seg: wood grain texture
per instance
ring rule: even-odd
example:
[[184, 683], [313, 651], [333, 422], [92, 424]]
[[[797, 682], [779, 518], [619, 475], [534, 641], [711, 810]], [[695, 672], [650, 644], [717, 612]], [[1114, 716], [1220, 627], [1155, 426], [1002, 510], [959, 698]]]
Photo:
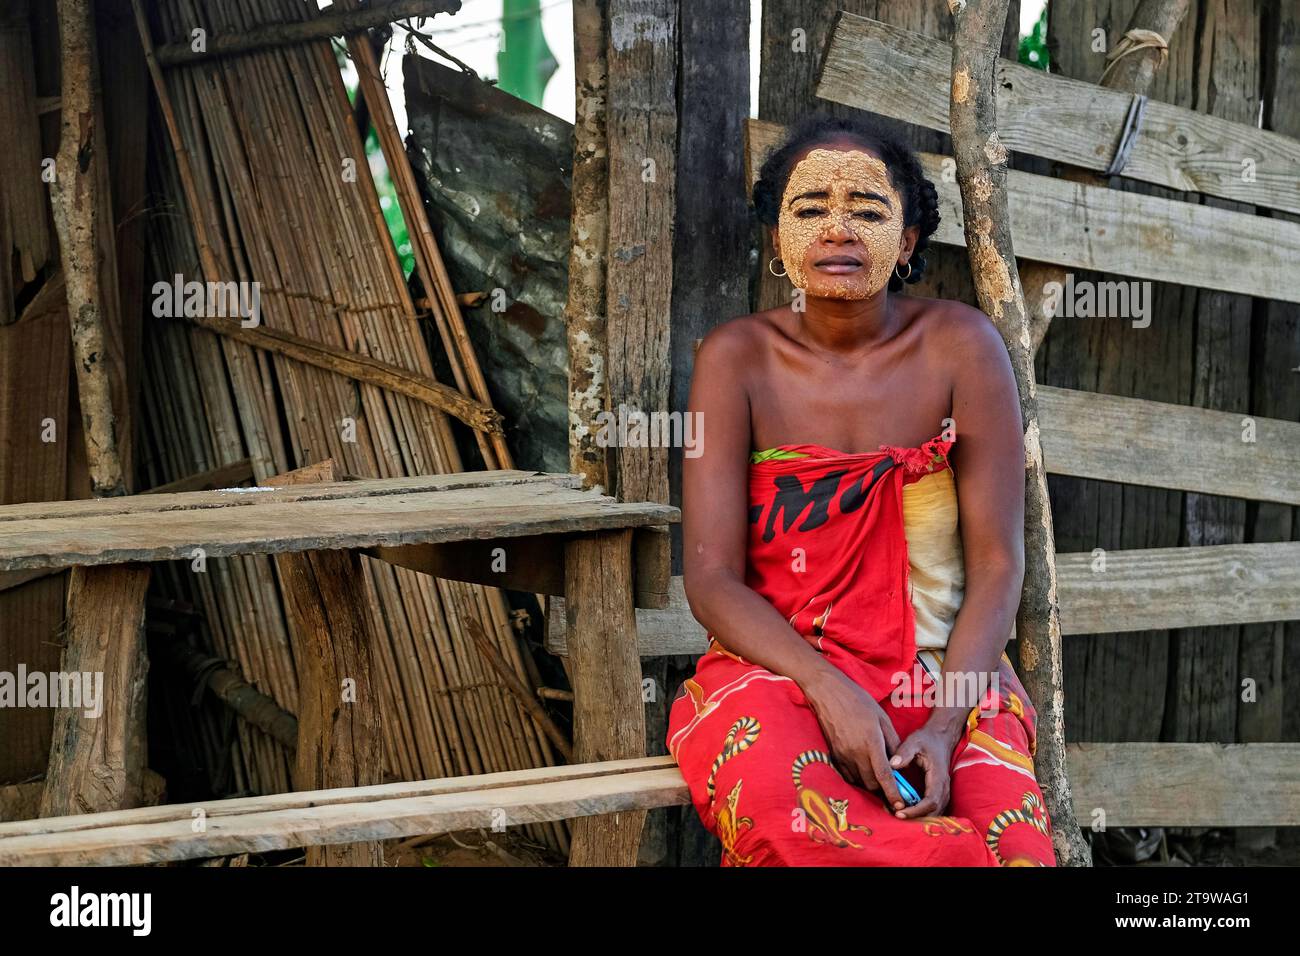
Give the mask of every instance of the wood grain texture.
[[70, 517], [84, 519], [124, 514], [142, 514], [183, 510], [200, 510], [305, 501], [316, 501], [384, 495], [440, 492], [464, 489], [482, 489], [529, 483], [549, 484], [561, 488], [577, 488], [575, 476], [516, 471], [493, 471], [380, 479], [326, 481], [306, 486], [277, 487], [267, 483], [254, 488], [232, 487], [190, 492], [151, 492], [107, 501], [94, 499], [40, 502], [0, 509], [0, 521]]
[[1229, 625], [1300, 618], [1300, 542], [1276, 542], [1107, 552], [1104, 571], [1094, 570], [1100, 559], [1089, 553], [1059, 554], [1062, 626], [1066, 634], [1086, 634], [1180, 627]]
[[192, 834], [190, 820], [110, 827], [31, 836], [12, 836], [0, 840], [0, 865], [130, 865], [307, 846], [430, 835], [463, 830], [567, 819], [585, 820], [600, 814], [624, 819], [642, 818], [648, 808], [688, 802], [688, 787], [671, 761], [654, 769], [567, 781], [558, 781], [360, 803], [330, 803], [286, 811], [249, 812], [233, 816], [209, 816], [204, 834]]
[[[576, 760], [584, 763], [645, 756], [645, 719], [641, 685], [641, 669], [636, 640], [636, 624], [632, 602], [631, 532], [626, 530], [576, 539], [565, 547], [566, 606], [570, 644], [569, 671], [574, 693], [574, 752]], [[574, 821], [569, 866], [635, 865], [645, 812], [627, 812]]]
[[[645, 414], [668, 411], [671, 359], [669, 348], [673, 271], [673, 223], [676, 198], [678, 5], [672, 0], [608, 0], [608, 81], [606, 105], [608, 165], [608, 233], [605, 295], [609, 410], [617, 414], [622, 405]], [[647, 445], [614, 447], [611, 477], [615, 495], [621, 501], [669, 502], [668, 447]], [[668, 540], [661, 545], [664, 566], [670, 561]], [[599, 426], [593, 422], [578, 422], [591, 429]]]
[[[1171, 646], [1174, 665], [1170, 688], [1172, 695], [1166, 716], [1164, 740], [1236, 742], [1237, 714], [1242, 685], [1240, 669], [1240, 627], [1223, 627], [1214, 629], [1192, 628], [1175, 632]], [[1260, 106], [1260, 1], [1205, 0], [1200, 6], [1195, 104], [1200, 111], [1242, 124], [1257, 122]], [[1252, 314], [1256, 304], [1242, 290], [1227, 285], [1197, 291], [1191, 404], [1225, 411], [1249, 407], [1252, 354]], [[1237, 544], [1246, 540], [1247, 503], [1194, 492], [1184, 498], [1184, 542], [1192, 546]], [[1255, 208], [1206, 196], [1206, 206], [1220, 206], [1252, 217]], [[1252, 200], [1239, 195], [1232, 198], [1258, 203], [1263, 197], [1258, 195]], [[1255, 292], [1266, 298], [1287, 298]]]
[[110, 568], [75, 568], [69, 579], [66, 642], [60, 669], [64, 674], [91, 675], [98, 690], [97, 708], [88, 708], [86, 699], [79, 706], [59, 707], [55, 712], [52, 744], [41, 803], [41, 816], [59, 816], [135, 807], [143, 800], [143, 778], [147, 760], [145, 722], [147, 662], [143, 631], [145, 594], [151, 569], [140, 565], [119, 565]]
[[[352, 550], [277, 554], [275, 560], [284, 597], [298, 681], [296, 762], [293, 781], [296, 789], [309, 791], [378, 784], [384, 775], [379, 696], [372, 679], [372, 643], [360, 557]], [[384, 866], [383, 845], [373, 841], [310, 847], [306, 855], [307, 866]], [[289, 486], [339, 478], [332, 460], [324, 470], [314, 465], [273, 478], [271, 484]]]
[[[107, 209], [107, 150], [103, 141], [101, 100], [93, 8], [87, 0], [59, 0], [59, 33], [61, 40], [61, 131], [50, 195], [65, 281], [87, 462], [96, 496], [120, 496], [128, 490], [131, 430], [121, 384], [124, 379], [117, 309], [116, 268], [111, 237], [111, 209]], [[101, 276], [101, 256], [109, 281]]]
[[1300, 743], [1272, 743], [1229, 745], [1212, 743], [1080, 743], [1068, 747], [1075, 811], [1088, 826], [1096, 809], [1105, 811], [1105, 826], [1294, 826], [1300, 823]]
[[[1123, 176], [1145, 182], [1300, 213], [1300, 141], [1249, 124], [1151, 99]], [[951, 51], [940, 40], [847, 13], [841, 20], [828, 51], [817, 93], [823, 98], [942, 131], [949, 130], [947, 94]], [[995, 83], [999, 138], [1008, 148], [1098, 171], [1106, 169], [1124, 122], [1131, 95], [1002, 60], [995, 65]], [[1254, 165], [1253, 181], [1243, 174], [1247, 159]]]
[[190, 822], [198, 809], [209, 819], [234, 818], [251, 813], [288, 812], [319, 806], [346, 804], [357, 805], [431, 796], [445, 796], [551, 783], [568, 783], [596, 777], [633, 774], [673, 765], [670, 757], [640, 757], [596, 763], [564, 765], [409, 781], [306, 792], [293, 791], [275, 794], [148, 806], [92, 814], [0, 822], [0, 839], [22, 836], [52, 835], [110, 827]]
[[1045, 459], [1049, 473], [1286, 504], [1300, 504], [1300, 471], [1296, 468], [1300, 437], [1300, 423], [1252, 415], [1040, 385], [1039, 402]]
[[[212, 556], [401, 545], [656, 525], [679, 520], [678, 510], [662, 504], [617, 502], [606, 497], [545, 482], [404, 492], [411, 479], [377, 479], [347, 483], [352, 495], [319, 499], [277, 500], [240, 507], [205, 507], [159, 511], [146, 499], [133, 499], [124, 513], [0, 520], [0, 570], [192, 558], [195, 547]], [[152, 499], [188, 500], [189, 494], [146, 497]], [[220, 492], [190, 493], [209, 501]], [[149, 510], [132, 511], [138, 503]]]

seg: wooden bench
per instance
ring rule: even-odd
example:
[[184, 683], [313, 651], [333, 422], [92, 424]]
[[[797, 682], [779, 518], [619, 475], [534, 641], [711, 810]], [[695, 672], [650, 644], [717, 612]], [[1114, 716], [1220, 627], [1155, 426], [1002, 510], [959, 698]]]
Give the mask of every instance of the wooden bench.
[[[569, 610], [569, 669], [574, 691], [574, 759], [581, 762], [644, 756], [644, 713], [633, 602], [664, 603], [667, 569], [645, 565], [634, 571], [634, 553], [661, 549], [665, 525], [679, 518], [677, 508], [651, 503], [624, 503], [580, 489], [578, 476], [506, 470], [408, 478], [342, 481], [0, 507], [0, 572], [72, 567], [64, 670], [103, 672], [109, 709], [99, 718], [87, 718], [78, 708], [59, 708], [43, 809], [47, 821], [87, 808], [112, 812], [131, 804], [132, 778], [144, 774], [143, 743], [130, 732], [143, 701], [144, 648], [141, 632], [149, 562], [264, 553], [307, 561], [280, 565], [292, 609], [300, 682], [300, 713], [298, 754], [319, 753], [333, 785], [370, 782], [352, 776], [351, 758], [370, 753], [372, 781], [380, 751], [376, 709], [311, 705], [338, 700], [340, 673], [368, 683], [368, 622], [358, 605], [359, 553], [436, 576], [563, 597]], [[643, 813], [588, 818], [574, 829], [570, 861], [580, 864], [633, 864]], [[41, 843], [46, 820], [9, 824]], [[86, 814], [65, 828], [93, 827], [100, 814]], [[295, 804], [276, 819], [294, 833]], [[368, 686], [357, 686], [356, 700], [373, 700]], [[302, 836], [304, 846], [331, 843]]]
[[639, 823], [648, 808], [687, 803], [687, 787], [669, 757], [641, 758], [420, 781], [153, 807], [0, 824], [0, 865], [135, 865], [319, 845], [338, 845], [480, 828], [492, 830], [526, 823], [614, 815]]
[[[477, 828], [492, 830], [532, 822], [617, 815], [640, 821], [646, 809], [689, 804], [688, 788], [670, 757], [645, 757], [512, 772], [144, 808], [0, 824], [0, 865], [138, 865], [243, 853], [410, 837]], [[1300, 825], [1300, 810], [1294, 768], [1300, 765], [1300, 744], [1123, 744], [1073, 744], [1069, 749], [1074, 808], [1085, 825], [1095, 824], [1100, 809], [1106, 826], [1215, 826], [1230, 818], [1237, 825]]]

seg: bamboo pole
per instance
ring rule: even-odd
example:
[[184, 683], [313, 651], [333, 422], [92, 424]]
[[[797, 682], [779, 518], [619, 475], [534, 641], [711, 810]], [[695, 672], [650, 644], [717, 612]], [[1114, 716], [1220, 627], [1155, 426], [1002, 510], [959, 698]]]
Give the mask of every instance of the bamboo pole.
[[109, 337], [105, 327], [105, 305], [100, 284], [98, 253], [101, 239], [100, 204], [97, 194], [97, 152], [100, 148], [99, 84], [93, 15], [89, 0], [58, 0], [58, 12], [62, 52], [62, 110], [61, 135], [51, 192], [53, 216], [59, 238], [89, 471], [95, 496], [125, 495], [126, 481], [120, 454], [109, 373]]
[[[349, 37], [348, 47], [357, 71], [362, 95], [369, 111], [408, 229], [420, 279], [434, 306], [431, 310], [458, 388], [490, 406], [490, 396], [467, 333], [456, 296], [435, 239], [389, 103], [374, 50], [365, 37]], [[480, 449], [488, 468], [511, 468], [511, 457], [502, 434], [489, 436], [489, 443], [478, 436]], [[355, 0], [338, 0], [346, 9], [355, 8]]]
[[995, 75], [1009, 0], [948, 0], [955, 21], [950, 102], [950, 125], [963, 210], [965, 235], [979, 307], [990, 316], [1006, 344], [1017, 381], [1025, 440], [1026, 493], [1025, 510], [1025, 579], [1016, 622], [1021, 674], [1027, 691], [1038, 708], [1039, 727], [1035, 765], [1053, 823], [1053, 836], [1057, 859], [1063, 865], [1090, 866], [1090, 852], [1074, 817], [1066, 766], [1061, 638], [1053, 526], [1041, 445], [1029, 319], [1014, 257], [1006, 193], [1007, 151], [997, 136]]

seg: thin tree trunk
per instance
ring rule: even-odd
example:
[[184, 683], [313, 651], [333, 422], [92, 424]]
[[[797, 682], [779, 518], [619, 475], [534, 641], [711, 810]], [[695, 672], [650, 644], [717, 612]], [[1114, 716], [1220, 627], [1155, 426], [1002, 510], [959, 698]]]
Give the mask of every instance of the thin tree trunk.
[[95, 496], [115, 496], [127, 493], [119, 450], [108, 369], [109, 357], [97, 252], [99, 245], [99, 204], [96, 194], [95, 151], [99, 148], [98, 77], [93, 16], [90, 0], [58, 0], [62, 53], [62, 127], [51, 192], [53, 216], [59, 237], [89, 471]]
[[1006, 194], [1007, 152], [996, 133], [995, 74], [1009, 0], [948, 0], [955, 19], [950, 107], [950, 124], [963, 210], [965, 235], [979, 306], [990, 316], [1006, 344], [1018, 384], [1025, 441], [1026, 491], [1025, 514], [1025, 582], [1016, 623], [1022, 679], [1040, 717], [1035, 765], [1053, 823], [1054, 850], [1061, 865], [1090, 865], [1090, 855], [1074, 816], [1066, 765], [1061, 635], [1052, 519], [1041, 446], [1029, 320], [1014, 257]]
[[596, 443], [596, 417], [608, 407], [607, 330], [605, 317], [606, 255], [609, 228], [608, 191], [609, 166], [605, 108], [608, 89], [607, 37], [608, 0], [574, 0], [573, 15], [577, 94], [575, 110], [569, 286], [566, 319], [569, 350], [569, 393], [570, 471], [582, 475], [584, 487], [608, 492], [611, 487], [606, 449]]

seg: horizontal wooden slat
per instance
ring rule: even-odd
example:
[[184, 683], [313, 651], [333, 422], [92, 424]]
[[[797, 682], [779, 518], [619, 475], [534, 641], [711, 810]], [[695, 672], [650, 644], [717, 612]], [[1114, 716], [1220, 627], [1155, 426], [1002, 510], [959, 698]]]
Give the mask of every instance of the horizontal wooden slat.
[[[1286, 301], [1300, 301], [1300, 273], [1289, 266], [1300, 257], [1300, 222], [1244, 214], [1216, 207], [1092, 186], [1011, 170], [1007, 178], [1008, 202], [1016, 257], [1123, 276], [1220, 290]], [[917, 157], [937, 189], [941, 221], [932, 241], [961, 246], [965, 241], [960, 193], [954, 177], [944, 169], [950, 158], [922, 152]], [[784, 128], [766, 121], [749, 120], [750, 166], [755, 177], [763, 156], [780, 140]], [[1147, 316], [1112, 317], [1112, 321], [1150, 321], [1150, 297], [1143, 299]], [[1028, 289], [1026, 295], [1042, 296], [1045, 291]]]
[[1290, 620], [1300, 619], [1300, 542], [1254, 544], [1114, 551], [1106, 552], [1104, 570], [1094, 570], [1100, 560], [1089, 553], [1058, 554], [1057, 562], [1063, 634], [1086, 634]]
[[261, 809], [245, 800], [245, 811], [235, 814], [216, 812], [206, 815], [203, 832], [195, 833], [192, 816], [159, 822], [125, 824], [0, 837], [0, 865], [130, 865], [317, 845], [400, 838], [469, 829], [550, 821], [687, 803], [688, 789], [675, 765], [660, 763], [660, 768], [489, 788], [362, 801], [333, 801], [285, 809]]
[[1095, 810], [1105, 811], [1105, 826], [1300, 826], [1300, 743], [1217, 744], [1213, 743], [1080, 743], [1067, 746], [1068, 771], [1076, 815], [1082, 827], [1092, 826]]
[[[429, 491], [407, 491], [408, 478], [344, 482], [327, 491], [334, 497], [299, 496], [298, 500], [281, 500], [285, 490], [245, 492], [249, 505], [184, 507], [189, 498], [204, 501], [220, 491], [114, 500], [123, 505], [119, 513], [10, 519], [9, 508], [0, 508], [0, 570], [184, 559], [201, 547], [207, 556], [401, 545], [659, 525], [680, 520], [677, 508], [653, 503], [626, 503], [566, 486], [569, 475], [558, 481], [527, 481], [511, 484], [494, 483]], [[173, 510], [136, 510], [169, 498], [174, 502]]]
[[[653, 609], [636, 608], [637, 636], [640, 656], [644, 658], [682, 654], [699, 655], [708, 650], [706, 631], [693, 616], [685, 595], [683, 575], [674, 575], [669, 579], [667, 607]], [[567, 656], [567, 621], [563, 596], [548, 600], [546, 648], [549, 652], [561, 656]]]
[[[132, 865], [306, 846], [436, 834], [504, 822], [511, 825], [690, 803], [688, 789], [670, 756], [384, 785], [174, 805], [0, 824], [0, 865]], [[1074, 808], [1084, 826], [1300, 826], [1300, 744], [1124, 743], [1081, 743], [1066, 747]], [[204, 829], [195, 833], [195, 821], [202, 817]]]
[[1300, 505], [1300, 424], [1235, 413], [1039, 385], [1039, 410], [1045, 463], [1049, 473], [1296, 505]]
[[[1276, 133], [1150, 99], [1123, 176], [1179, 190], [1194, 191], [1254, 205], [1300, 212], [1300, 142]], [[817, 91], [820, 97], [948, 133], [952, 52], [948, 43], [866, 18], [842, 13], [826, 52]], [[1130, 95], [1000, 59], [994, 84], [999, 139], [1008, 148], [1100, 172], [1106, 169], [1120, 136], [1131, 100]]]
[[[1103, 557], [1086, 552], [1057, 554], [1057, 563], [1061, 624], [1065, 636], [1300, 619], [1300, 541], [1179, 548], [1108, 551]], [[669, 605], [666, 609], [636, 611], [639, 650], [642, 657], [704, 653], [707, 649], [706, 632], [693, 615], [685, 599], [682, 575], [672, 578]], [[549, 601], [547, 649], [561, 657], [567, 653], [563, 598]]]
[[582, 486], [578, 475], [563, 475], [514, 470], [501, 470], [406, 477], [377, 480], [354, 480], [303, 485], [223, 488], [209, 491], [169, 493], [148, 492], [124, 498], [105, 498], [25, 503], [0, 507], [0, 522], [7, 521], [65, 517], [86, 518], [115, 515], [262, 505], [298, 501], [307, 501], [504, 486], [526, 483], [541, 483], [576, 489]]
[[49, 834], [106, 827], [188, 821], [200, 810], [207, 818], [299, 809], [315, 806], [348, 803], [355, 804], [558, 782], [659, 769], [665, 766], [663, 757], [639, 757], [588, 764], [554, 766], [356, 787], [286, 793], [135, 808], [97, 813], [0, 823], [0, 840], [15, 836]]

